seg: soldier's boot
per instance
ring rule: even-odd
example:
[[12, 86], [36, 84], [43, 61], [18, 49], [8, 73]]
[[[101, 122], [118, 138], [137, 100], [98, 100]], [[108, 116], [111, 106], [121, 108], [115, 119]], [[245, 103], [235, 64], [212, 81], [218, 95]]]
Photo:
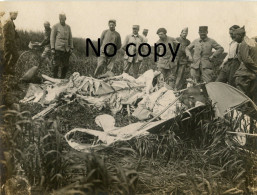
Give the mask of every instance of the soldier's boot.
[[65, 66], [61, 68], [61, 79], [64, 79], [65, 78], [68, 71], [68, 66]]
[[53, 66], [53, 76], [54, 78], [58, 78], [58, 71], [59, 67], [57, 66]]

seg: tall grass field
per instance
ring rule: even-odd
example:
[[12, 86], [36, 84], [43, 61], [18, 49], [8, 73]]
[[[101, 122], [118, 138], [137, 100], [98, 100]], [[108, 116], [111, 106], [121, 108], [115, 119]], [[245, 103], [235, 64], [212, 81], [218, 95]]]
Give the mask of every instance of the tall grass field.
[[[234, 143], [232, 136], [228, 135], [226, 131], [234, 131], [239, 125], [239, 119], [227, 116], [223, 119], [215, 118], [212, 105], [208, 105], [202, 112], [192, 116], [190, 123], [185, 123], [178, 117], [174, 123], [159, 133], [134, 138], [128, 141], [119, 142], [99, 152], [94, 152], [87, 154], [73, 150], [66, 142], [64, 138], [65, 133], [76, 127], [92, 129], [97, 129], [94, 119], [98, 115], [111, 112], [106, 108], [100, 111], [87, 105], [81, 105], [77, 100], [61, 106], [45, 117], [33, 120], [32, 117], [43, 109], [42, 105], [36, 103], [22, 104], [17, 108], [10, 106], [24, 97], [28, 84], [20, 83], [17, 77], [1, 78], [1, 102], [0, 111], [1, 109], [0, 138], [1, 194], [16, 195], [92, 195], [132, 195], [136, 194], [177, 195], [257, 195], [257, 162], [256, 139], [250, 139], [249, 143], [244, 146]], [[97, 58], [91, 50], [89, 57], [85, 56], [86, 51], [85, 38], [74, 38], [74, 43], [76, 59], [71, 61], [69, 73], [78, 72], [82, 75], [92, 76], [97, 64]], [[19, 31], [20, 38], [18, 42], [20, 54], [29, 50], [28, 45], [30, 41], [43, 41], [43, 32], [35, 32]], [[116, 126], [124, 126], [136, 120], [131, 116], [127, 115], [126, 108], [116, 115]], [[29, 64], [30, 56], [24, 55], [24, 59], [18, 64], [17, 70], [24, 71], [24, 67], [28, 68], [38, 63], [32, 59]], [[123, 59], [123, 54], [120, 50], [115, 64], [114, 73], [117, 75], [122, 73]], [[150, 68], [156, 69], [152, 55], [144, 61], [140, 71], [142, 73]], [[215, 62], [215, 73], [219, 72], [218, 68], [226, 54], [222, 54]], [[40, 67], [40, 72], [51, 76], [51, 72], [44, 67]], [[257, 132], [256, 123], [251, 124], [252, 132]], [[233, 115], [237, 115], [235, 110]]]

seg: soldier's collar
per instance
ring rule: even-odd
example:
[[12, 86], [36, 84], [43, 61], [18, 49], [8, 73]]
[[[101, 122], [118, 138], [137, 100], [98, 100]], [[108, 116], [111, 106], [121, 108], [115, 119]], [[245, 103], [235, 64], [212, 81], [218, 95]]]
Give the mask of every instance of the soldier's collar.
[[199, 42], [206, 42], [208, 39], [208, 37], [204, 38], [206, 39], [201, 39], [201, 37]]

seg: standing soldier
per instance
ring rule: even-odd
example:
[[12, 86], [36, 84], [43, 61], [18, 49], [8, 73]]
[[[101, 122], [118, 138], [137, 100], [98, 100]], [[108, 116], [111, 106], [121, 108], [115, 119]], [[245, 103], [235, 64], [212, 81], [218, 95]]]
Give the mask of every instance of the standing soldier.
[[166, 49], [166, 52], [164, 56], [158, 58], [157, 62], [156, 63], [159, 71], [161, 71], [164, 81], [167, 84], [173, 89], [175, 88], [175, 71], [176, 65], [175, 67], [175, 62], [172, 62], [173, 55], [172, 54], [169, 48], [169, 44], [171, 44], [172, 48], [175, 48], [175, 46], [177, 42], [173, 37], [170, 37], [166, 35], [167, 31], [165, 28], [159, 28], [157, 31], [157, 35], [158, 35], [160, 39], [158, 40], [156, 44], [164, 44], [163, 46], [158, 46], [157, 51], [159, 55], [163, 55], [165, 51], [164, 46], [165, 45]]
[[233, 26], [229, 28], [229, 33], [232, 40], [230, 44], [229, 45], [229, 50], [227, 55], [220, 67], [221, 70], [216, 81], [218, 82], [222, 82], [227, 83], [235, 87], [235, 80], [234, 76], [236, 71], [239, 67], [240, 63], [237, 56], [238, 43], [234, 40], [234, 36], [233, 31], [236, 29], [241, 28], [237, 25], [233, 25]]
[[181, 32], [180, 37], [176, 38], [176, 40], [180, 43], [180, 47], [178, 51], [176, 63], [177, 63], [176, 78], [175, 88], [178, 90], [180, 90], [184, 88], [186, 88], [186, 78], [190, 75], [189, 62], [185, 52], [185, 48], [189, 45], [190, 45], [190, 41], [186, 38], [188, 34], [188, 29], [186, 26]]
[[[4, 16], [5, 12], [0, 12], [0, 40], [2, 40], [3, 37], [2, 32], [3, 28], [2, 30], [2, 17]], [[1, 43], [2, 43], [3, 42], [1, 42]]]
[[[129, 35], [126, 36], [122, 49], [126, 51], [124, 57], [124, 72], [128, 73], [131, 67], [132, 67], [133, 71], [133, 75], [136, 79], [137, 78], [140, 64], [143, 58], [139, 55], [138, 50], [139, 46], [143, 43], [143, 39], [144, 40], [142, 36], [138, 34], [139, 30], [139, 25], [133, 25], [133, 33]], [[128, 44], [132, 44], [134, 45], [129, 45], [129, 47]], [[143, 52], [145, 51], [142, 48]], [[126, 49], [127, 47], [128, 46], [128, 49]]]
[[148, 29], [143, 29], [142, 35], [144, 44], [145, 43], [148, 43], [148, 38], [147, 37], [148, 33]]
[[[216, 41], [212, 39], [207, 36], [208, 32], [208, 27], [206, 26], [200, 26], [199, 28], [199, 32], [200, 38], [197, 39], [192, 42], [186, 49], [186, 55], [188, 56], [189, 60], [193, 62], [190, 72], [193, 79], [197, 82], [202, 82], [202, 81], [207, 83], [213, 81], [215, 77], [213, 70], [213, 64], [214, 58], [215, 58], [224, 51], [223, 47], [219, 45]], [[193, 48], [194, 49], [194, 53], [193, 58], [190, 52]], [[212, 54], [212, 49], [213, 49], [217, 50], [213, 53]]]
[[4, 17], [5, 12], [0, 12], [0, 70], [4, 69], [3, 68], [3, 42], [2, 27], [2, 20], [1, 22], [3, 15]]
[[[142, 35], [143, 39], [143, 43], [148, 43], [148, 38], [147, 37], [148, 33], [148, 29], [143, 29]], [[148, 57], [148, 55], [147, 57], [143, 57], [143, 59], [139, 67], [139, 72], [143, 67], [143, 62], [145, 62]], [[143, 51], [142, 55], [147, 55], [148, 52], [148, 47], [144, 45], [143, 48], [144, 46], [144, 53]]]
[[44, 47], [44, 50], [41, 56], [41, 58], [40, 63], [41, 63], [49, 57], [50, 57], [51, 53], [50, 39], [51, 33], [50, 23], [47, 20], [44, 24], [45, 31], [44, 34], [44, 39], [40, 44], [41, 47]]
[[253, 89], [256, 88], [257, 66], [257, 48], [256, 43], [253, 39], [249, 39], [246, 35], [245, 28], [243, 27], [241, 28], [235, 29], [233, 32], [234, 36], [234, 40], [238, 43], [239, 43], [238, 50], [238, 58], [241, 63], [238, 69], [235, 74], [235, 81], [236, 87], [242, 91], [256, 102], [257, 94], [256, 95], [257, 91]]
[[[143, 39], [143, 43], [148, 43], [148, 38], [147, 37], [148, 33], [148, 29], [144, 29], [142, 35]], [[146, 55], [148, 52], [148, 47], [146, 46], [144, 46], [144, 50], [143, 55]], [[145, 58], [147, 58], [146, 56]]]
[[2, 21], [1, 21], [3, 16], [5, 15], [5, 12], [0, 12], [0, 39], [2, 39]]
[[62, 14], [59, 14], [59, 19], [60, 23], [55, 24], [52, 28], [50, 39], [51, 51], [54, 56], [53, 69], [53, 77], [56, 78], [58, 77], [58, 72], [59, 66], [61, 69], [61, 79], [65, 78], [66, 75], [69, 68], [69, 58], [72, 53], [73, 49], [73, 42], [71, 30], [70, 26], [65, 23], [66, 19], [66, 15], [64, 13], [60, 13]]
[[[100, 39], [101, 53], [99, 58], [98, 56], [98, 62], [97, 67], [95, 71], [94, 76], [96, 76], [102, 73], [103, 72], [103, 68], [107, 68], [107, 70], [112, 72], [112, 71], [114, 67], [114, 63], [116, 59], [116, 55], [112, 56], [114, 57], [109, 57], [105, 55], [104, 51], [105, 45], [111, 43], [115, 45], [116, 45], [118, 51], [121, 47], [121, 38], [119, 33], [115, 30], [116, 24], [116, 20], [112, 20], [114, 19], [110, 20], [109, 19], [108, 25], [109, 23], [109, 29], [103, 31], [103, 32]], [[106, 52], [109, 56], [110, 55], [114, 54], [114, 49], [112, 46], [108, 46], [107, 48], [106, 46]]]
[[4, 54], [5, 62], [4, 73], [7, 74], [14, 74], [15, 66], [19, 56], [18, 53], [18, 49], [16, 44], [16, 40], [18, 37], [19, 39], [18, 34], [15, 29], [15, 26], [13, 20], [15, 20], [17, 18], [18, 12], [10, 12], [10, 17], [5, 23], [3, 26], [3, 30], [4, 48]]

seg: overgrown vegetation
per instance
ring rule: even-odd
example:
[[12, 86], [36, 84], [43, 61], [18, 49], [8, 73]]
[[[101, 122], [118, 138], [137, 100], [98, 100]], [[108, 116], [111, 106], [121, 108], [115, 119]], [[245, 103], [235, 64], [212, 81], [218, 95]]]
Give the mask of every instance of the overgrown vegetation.
[[[78, 117], [85, 117], [90, 113], [89, 109], [80, 107], [79, 111], [83, 112], [83, 116], [76, 115], [71, 118], [65, 117], [65, 107], [58, 111], [64, 114], [59, 117], [49, 116], [49, 119], [32, 121], [29, 112], [4, 111], [4, 122], [1, 131], [1, 143], [5, 151], [5, 162], [9, 165], [4, 168], [9, 177], [17, 174], [28, 179], [33, 188], [47, 193], [53, 190], [52, 194], [77, 194], [91, 194], [104, 193], [115, 194], [143, 194], [147, 193], [158, 194], [165, 193], [184, 194], [254, 194], [256, 190], [256, 164], [257, 156], [253, 148], [242, 148], [227, 144], [228, 140], [233, 140], [226, 136], [226, 131], [231, 130], [232, 124], [236, 121], [227, 122], [215, 119], [202, 113], [194, 117], [204, 117], [201, 122], [197, 124], [193, 122], [186, 125], [179, 120], [168, 129], [152, 135], [135, 138], [129, 141], [115, 144], [113, 147], [105, 149], [99, 153], [85, 154], [71, 150], [64, 140], [63, 135], [66, 130], [63, 121], [72, 120]], [[66, 112], [77, 109], [80, 105], [73, 103]], [[204, 111], [209, 114], [209, 109]]]
[[[23, 97], [26, 85], [20, 85], [17, 78], [4, 78], [1, 94], [5, 94], [5, 99], [9, 107], [1, 106], [0, 140], [1, 148], [1, 185], [5, 184], [3, 190], [7, 188], [12, 178], [18, 177], [25, 178], [32, 187], [32, 194], [50, 194], [54, 195], [73, 194], [192, 194], [257, 194], [257, 159], [256, 146], [253, 142], [243, 147], [233, 141], [233, 136], [229, 136], [226, 132], [235, 130], [240, 124], [237, 118], [214, 119], [212, 107], [208, 106], [188, 121], [182, 121], [180, 117], [166, 129], [161, 129], [147, 136], [138, 137], [128, 141], [118, 143], [97, 153], [86, 154], [75, 151], [68, 146], [63, 135], [72, 128], [81, 127], [97, 129], [94, 118], [101, 113], [106, 113], [106, 110], [99, 111], [88, 106], [82, 106], [76, 101], [59, 108], [47, 117], [43, 119], [32, 120], [32, 116], [39, 112], [43, 108], [39, 105], [34, 104], [28, 105], [21, 105], [21, 109], [11, 109], [10, 105]], [[83, 43], [78, 39], [76, 54], [78, 58], [71, 65], [70, 74], [77, 71], [84, 75], [92, 75], [96, 65], [96, 57], [84, 57]], [[19, 33], [22, 41], [21, 46], [22, 50], [27, 50], [26, 46], [30, 40], [35, 41], [42, 40], [42, 33], [23, 32]], [[117, 126], [124, 126], [134, 120], [131, 116], [127, 116], [125, 110], [116, 115]], [[151, 55], [144, 63], [141, 72], [154, 67], [153, 59]], [[114, 72], [119, 75], [122, 71], [122, 54], [119, 55]], [[19, 184], [19, 191], [26, 185]], [[43, 66], [40, 71], [47, 74]], [[252, 130], [256, 133], [256, 123]]]

